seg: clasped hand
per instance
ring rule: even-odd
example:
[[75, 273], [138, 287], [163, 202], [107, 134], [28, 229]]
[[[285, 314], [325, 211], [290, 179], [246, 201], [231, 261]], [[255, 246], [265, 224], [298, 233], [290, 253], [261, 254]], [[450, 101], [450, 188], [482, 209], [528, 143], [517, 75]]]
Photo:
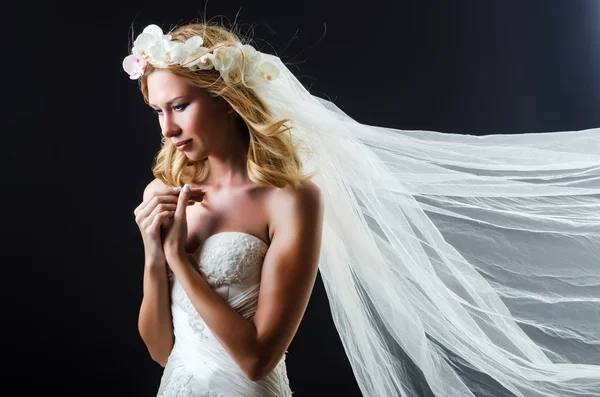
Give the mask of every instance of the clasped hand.
[[175, 257], [182, 258], [186, 257], [187, 226], [186, 213], [187, 204], [189, 200], [197, 201], [201, 201], [205, 193], [198, 189], [194, 189], [193, 193], [188, 184], [186, 184], [179, 194], [175, 212], [171, 223], [164, 226], [163, 243], [164, 254], [167, 258], [171, 258]]

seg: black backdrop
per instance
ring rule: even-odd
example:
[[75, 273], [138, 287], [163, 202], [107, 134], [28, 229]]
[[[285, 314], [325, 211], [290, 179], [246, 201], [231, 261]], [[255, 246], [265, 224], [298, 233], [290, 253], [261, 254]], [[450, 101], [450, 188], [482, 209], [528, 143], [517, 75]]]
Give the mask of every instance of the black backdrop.
[[[22, 395], [153, 396], [163, 369], [151, 360], [137, 332], [137, 316], [142, 293], [143, 245], [132, 215], [151, 176], [151, 161], [159, 147], [160, 133], [156, 119], [120, 65], [130, 48], [133, 28], [135, 36], [150, 22], [165, 29], [204, 15], [255, 26], [255, 38], [263, 51], [275, 50], [314, 94], [334, 100], [340, 108], [360, 122], [404, 129], [420, 129], [469, 134], [514, 133], [585, 129], [600, 126], [600, 0], [370, 1], [359, 4], [343, 1], [292, 2], [265, 0], [258, 2], [176, 2], [190, 8], [175, 8], [165, 1], [160, 8], [148, 8], [141, 2], [75, 5], [47, 2], [36, 6], [16, 2], [17, 11], [6, 12], [3, 19], [3, 177], [3, 256], [2, 321], [5, 338], [3, 377]], [[306, 315], [286, 358], [294, 396], [360, 395], [330, 316], [326, 295], [319, 275]]]

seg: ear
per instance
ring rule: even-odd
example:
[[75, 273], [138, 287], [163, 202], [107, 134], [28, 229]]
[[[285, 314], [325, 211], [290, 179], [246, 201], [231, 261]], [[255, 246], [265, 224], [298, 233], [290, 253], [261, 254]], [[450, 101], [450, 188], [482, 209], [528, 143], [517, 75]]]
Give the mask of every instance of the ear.
[[233, 114], [234, 110], [228, 102], [221, 96], [217, 94], [207, 91], [207, 95], [212, 99], [216, 101], [220, 102], [224, 105], [225, 113], [228, 114]]
[[231, 105], [225, 100], [223, 98], [225, 109], [225, 113], [228, 114], [233, 114], [235, 111]]

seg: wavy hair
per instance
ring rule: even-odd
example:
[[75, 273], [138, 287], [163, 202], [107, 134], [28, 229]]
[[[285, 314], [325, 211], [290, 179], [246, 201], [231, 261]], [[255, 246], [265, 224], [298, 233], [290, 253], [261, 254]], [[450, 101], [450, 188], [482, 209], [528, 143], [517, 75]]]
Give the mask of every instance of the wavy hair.
[[[250, 179], [256, 183], [280, 188], [289, 185], [296, 189], [314, 176], [315, 172], [304, 174], [302, 170], [302, 162], [299, 155], [299, 146], [303, 143], [295, 140], [291, 133], [292, 121], [286, 118], [277, 120], [267, 106], [243, 78], [237, 82], [225, 82], [216, 69], [194, 70], [178, 65], [168, 66], [169, 71], [176, 75], [188, 79], [193, 85], [205, 89], [211, 97], [219, 96], [229, 103], [239, 117], [240, 125], [247, 136], [243, 137], [248, 141], [247, 168]], [[163, 136], [160, 149], [156, 156], [152, 170], [154, 176], [169, 186], [183, 186], [183, 184], [204, 180], [208, 174], [208, 164], [206, 160], [192, 162], [167, 139]], [[191, 23], [175, 28], [169, 32], [173, 41], [184, 43], [189, 37], [198, 36], [203, 37], [204, 45], [211, 51], [222, 46], [233, 46], [241, 44], [251, 44], [247, 41], [243, 42], [233, 29], [228, 29], [220, 25], [205, 23]], [[146, 102], [149, 103], [148, 94], [147, 77], [155, 69], [149, 64], [139, 79], [140, 89]]]

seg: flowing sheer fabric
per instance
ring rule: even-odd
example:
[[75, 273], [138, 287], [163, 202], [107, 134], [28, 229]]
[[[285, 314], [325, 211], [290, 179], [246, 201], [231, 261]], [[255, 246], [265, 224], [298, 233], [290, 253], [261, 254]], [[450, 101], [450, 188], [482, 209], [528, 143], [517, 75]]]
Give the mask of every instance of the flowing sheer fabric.
[[293, 119], [293, 135], [311, 147], [304, 155], [306, 171], [318, 170], [315, 180], [324, 193], [326, 205], [320, 268], [334, 320], [362, 393], [366, 396], [529, 396], [533, 397], [600, 396], [600, 129], [563, 132], [477, 136], [375, 127], [358, 123], [327, 100], [312, 96], [276, 56], [263, 55], [280, 68], [280, 77], [255, 89], [277, 116]]

